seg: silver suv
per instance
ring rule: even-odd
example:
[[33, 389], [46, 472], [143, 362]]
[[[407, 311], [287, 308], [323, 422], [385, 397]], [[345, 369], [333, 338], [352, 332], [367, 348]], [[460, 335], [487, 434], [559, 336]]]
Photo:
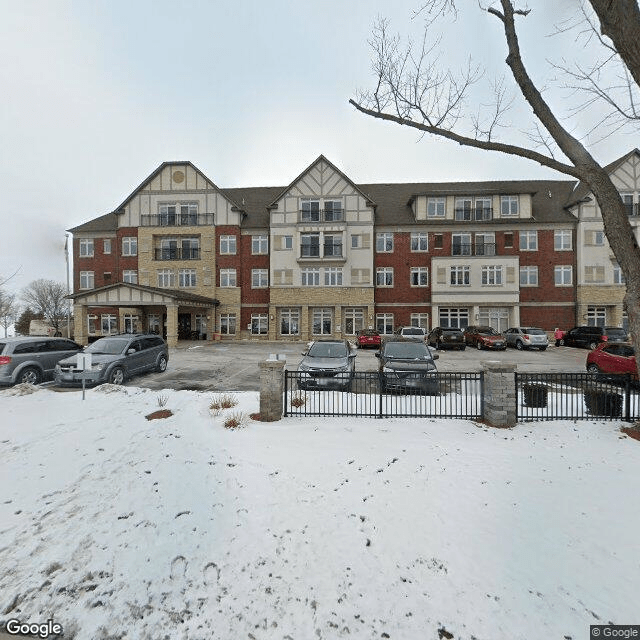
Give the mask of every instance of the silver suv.
[[11, 385], [19, 383], [38, 384], [44, 380], [52, 377], [57, 362], [62, 359], [73, 355], [82, 350], [81, 346], [68, 339], [52, 337], [14, 337], [0, 339], [0, 385]]
[[152, 334], [122, 334], [100, 338], [84, 349], [83, 353], [91, 355], [91, 370], [81, 371], [78, 366], [78, 358], [74, 356], [61, 360], [55, 368], [55, 382], [60, 385], [73, 385], [82, 384], [83, 377], [88, 384], [100, 384], [104, 383], [123, 384], [125, 380], [133, 375], [155, 370], [161, 372], [166, 370], [169, 357], [165, 341], [159, 336]]

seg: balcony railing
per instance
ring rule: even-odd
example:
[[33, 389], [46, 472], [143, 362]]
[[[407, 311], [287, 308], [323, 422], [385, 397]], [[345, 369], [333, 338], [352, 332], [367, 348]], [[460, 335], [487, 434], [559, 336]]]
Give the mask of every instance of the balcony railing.
[[473, 209], [455, 208], [455, 221], [480, 221], [491, 220], [493, 217], [493, 209], [489, 207], [487, 208], [477, 208]]
[[163, 214], [141, 215], [141, 226], [149, 227], [154, 226], [164, 227], [183, 226], [202, 226], [214, 224], [214, 213], [192, 214], [183, 214], [177, 213], [175, 214]]
[[496, 256], [496, 243], [475, 243], [473, 244], [453, 244], [451, 255], [454, 256]]
[[172, 260], [200, 260], [200, 248], [156, 248], [154, 254], [155, 260], [163, 261]]
[[299, 222], [304, 223], [329, 222], [344, 221], [344, 209], [320, 209], [311, 211], [299, 210]]
[[639, 204], [637, 203], [625, 203], [624, 205], [628, 216], [636, 216], [640, 215], [640, 211]]

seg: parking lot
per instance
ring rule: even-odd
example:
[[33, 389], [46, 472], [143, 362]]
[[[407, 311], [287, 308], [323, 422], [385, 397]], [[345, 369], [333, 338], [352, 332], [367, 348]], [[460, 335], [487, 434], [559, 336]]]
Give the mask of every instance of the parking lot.
[[[126, 384], [157, 390], [168, 388], [179, 390], [224, 391], [257, 391], [259, 387], [259, 362], [268, 358], [273, 354], [286, 361], [286, 367], [295, 371], [307, 343], [303, 342], [288, 343], [239, 341], [226, 343], [185, 342], [170, 351], [169, 365], [165, 373], [152, 373], [129, 380]], [[469, 372], [481, 370], [482, 361], [493, 360], [516, 364], [519, 372], [583, 372], [588, 350], [566, 347], [555, 348], [552, 344], [546, 351], [519, 351], [510, 348], [505, 351], [480, 351], [468, 348], [464, 351], [439, 351], [437, 363], [440, 372]], [[374, 350], [358, 349], [356, 360], [356, 371], [376, 371], [378, 362]]]

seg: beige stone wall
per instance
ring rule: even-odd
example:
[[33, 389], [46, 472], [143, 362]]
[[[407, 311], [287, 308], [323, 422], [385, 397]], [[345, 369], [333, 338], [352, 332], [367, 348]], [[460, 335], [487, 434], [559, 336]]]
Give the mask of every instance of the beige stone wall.
[[624, 309], [623, 302], [626, 289], [625, 285], [611, 285], [607, 286], [597, 285], [582, 285], [577, 287], [577, 320], [579, 325], [586, 323], [586, 316], [589, 306], [595, 306], [606, 307], [607, 311], [607, 325], [612, 326], [622, 326], [622, 322]]

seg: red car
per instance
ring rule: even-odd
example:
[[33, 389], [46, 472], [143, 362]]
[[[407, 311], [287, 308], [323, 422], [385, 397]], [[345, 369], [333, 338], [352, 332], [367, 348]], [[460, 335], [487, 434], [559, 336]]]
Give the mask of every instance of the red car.
[[381, 344], [381, 337], [379, 332], [375, 330], [361, 330], [357, 332], [357, 346], [360, 348], [366, 347], [370, 347], [379, 348]]
[[592, 373], [599, 373], [622, 374], [630, 373], [634, 380], [638, 380], [638, 372], [634, 348], [628, 343], [617, 343], [603, 342], [588, 354], [586, 361], [586, 370]]
[[464, 338], [467, 345], [472, 347], [475, 346], [478, 350], [485, 349], [506, 350], [507, 345], [505, 336], [489, 326], [468, 326], [464, 332]]

